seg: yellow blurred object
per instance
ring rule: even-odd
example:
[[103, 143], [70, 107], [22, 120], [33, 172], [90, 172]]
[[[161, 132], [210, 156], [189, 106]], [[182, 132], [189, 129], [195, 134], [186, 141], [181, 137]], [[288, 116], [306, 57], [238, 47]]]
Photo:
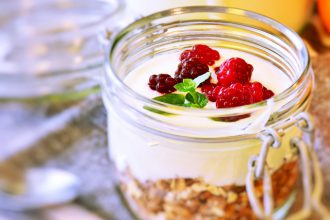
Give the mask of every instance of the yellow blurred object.
[[323, 24], [329, 34], [330, 32], [330, 0], [318, 0], [318, 11]]
[[239, 8], [256, 12], [270, 17], [281, 22], [286, 25], [297, 31], [301, 30], [304, 25], [310, 16], [312, 11], [313, 7], [314, 0], [245, 0], [158, 0], [156, 4], [155, 1], [151, 0], [127, 0], [128, 5], [131, 9], [144, 16], [148, 15], [155, 12], [168, 9], [170, 8], [187, 6], [206, 5], [213, 5], [231, 7]]
[[313, 0], [261, 0], [263, 1], [257, 0], [251, 0], [247, 1], [243, 0], [208, 0], [209, 3], [218, 5], [222, 5], [230, 7], [236, 7], [248, 10], [254, 11], [267, 16], [279, 21], [284, 24], [290, 27], [296, 31], [299, 31], [304, 25], [310, 16], [312, 11], [313, 5]]

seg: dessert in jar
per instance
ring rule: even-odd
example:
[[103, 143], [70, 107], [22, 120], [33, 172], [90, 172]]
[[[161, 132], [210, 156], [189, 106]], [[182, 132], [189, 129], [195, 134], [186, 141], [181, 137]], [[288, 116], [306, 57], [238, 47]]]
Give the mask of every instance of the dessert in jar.
[[[306, 169], [303, 173], [305, 191], [308, 211], [311, 206], [307, 198], [311, 198], [310, 191], [310, 174], [306, 157], [307, 146], [300, 137], [311, 127], [307, 115], [302, 113], [307, 110], [312, 90], [313, 76], [307, 51], [302, 41], [296, 34], [277, 22], [250, 12], [234, 9], [218, 7], [189, 7], [174, 9], [157, 13], [139, 20], [122, 30], [113, 40], [109, 48], [103, 86], [103, 99], [108, 112], [109, 153], [118, 174], [118, 183], [133, 212], [141, 219], [251, 219], [271, 217], [277, 219], [284, 217], [294, 200], [295, 188], [299, 174], [299, 163], [303, 164]], [[296, 215], [308, 215], [305, 210]], [[195, 17], [204, 17], [201, 21]]]

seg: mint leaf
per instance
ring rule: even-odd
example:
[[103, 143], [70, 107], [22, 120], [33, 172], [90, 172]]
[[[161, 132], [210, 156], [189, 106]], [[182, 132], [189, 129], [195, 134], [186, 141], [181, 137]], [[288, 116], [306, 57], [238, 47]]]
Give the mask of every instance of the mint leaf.
[[188, 93], [186, 94], [185, 99], [189, 102], [193, 104], [195, 104], [197, 99], [196, 92], [194, 91], [195, 92]]
[[185, 92], [194, 91], [197, 87], [195, 82], [193, 81], [195, 80], [189, 79], [183, 79], [183, 82], [179, 83], [174, 86], [174, 88], [181, 92]]
[[210, 78], [211, 74], [212, 73], [208, 72], [204, 74], [200, 76], [199, 76], [193, 80], [195, 82], [196, 86], [195, 88], [196, 88], [202, 83], [208, 79]]
[[183, 106], [185, 101], [185, 96], [181, 94], [175, 94], [171, 93], [169, 94], [165, 94], [167, 95], [160, 96], [153, 98], [154, 100], [170, 104], [174, 105]]
[[[174, 86], [178, 91], [187, 93], [185, 94], [187, 95], [179, 94], [174, 94], [172, 93], [161, 96], [160, 96], [153, 98], [155, 100], [166, 103], [179, 106], [198, 108], [202, 108], [206, 106], [208, 102], [208, 101], [207, 97], [203, 94], [196, 91], [197, 87], [202, 83], [208, 79], [210, 78], [211, 74], [212, 73], [208, 72], [204, 74], [194, 79], [195, 80], [189, 79], [185, 79], [180, 83], [179, 83]], [[154, 112], [162, 114], [162, 112], [155, 112], [159, 110], [154, 111], [154, 109], [147, 109]]]
[[200, 108], [202, 108], [206, 106], [208, 102], [208, 101], [207, 97], [203, 94], [199, 93], [195, 91], [186, 94], [185, 98], [190, 104], [191, 102], [191, 107]]
[[208, 102], [208, 98], [203, 94], [199, 93], [197, 93], [197, 103], [200, 107], [201, 108], [205, 107], [206, 106]]

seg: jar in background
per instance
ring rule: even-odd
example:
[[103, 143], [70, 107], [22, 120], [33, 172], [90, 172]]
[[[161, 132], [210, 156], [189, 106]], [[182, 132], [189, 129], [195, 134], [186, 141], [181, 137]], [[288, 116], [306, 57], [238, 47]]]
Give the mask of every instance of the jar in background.
[[53, 0], [19, 1], [1, 1], [0, 6], [2, 12], [0, 18], [0, 100], [21, 100], [41, 98], [45, 100], [70, 100], [85, 96], [98, 90], [98, 82], [103, 62], [103, 49], [100, 45], [99, 38], [100, 32], [108, 31], [110, 32], [121, 25], [118, 21], [118, 15], [124, 21], [123, 11], [124, 7], [122, 1], [114, 0]]
[[[306, 130], [302, 129], [301, 122], [310, 122], [301, 114], [307, 111], [311, 99], [313, 75], [307, 50], [299, 36], [278, 22], [254, 13], [237, 9], [217, 7], [186, 7], [159, 12], [141, 19], [128, 26], [115, 36], [108, 50], [105, 76], [103, 86], [103, 98], [108, 114], [109, 153], [118, 174], [119, 185], [133, 212], [141, 219], [246, 219], [268, 218], [281, 219], [286, 215], [294, 200], [296, 184], [299, 174], [300, 155], [302, 155], [301, 163], [306, 164], [306, 146], [300, 137]], [[148, 98], [133, 90], [127, 83], [127, 76], [137, 68], [150, 61], [156, 60], [154, 65], [161, 65], [157, 57], [182, 51], [198, 43], [206, 44], [213, 48], [223, 48], [248, 53], [276, 67], [279, 71], [273, 74], [284, 74], [289, 83], [287, 88], [269, 100], [250, 105], [226, 109], [191, 109], [158, 102]], [[307, 165], [303, 168], [304, 188], [310, 188], [310, 175], [304, 175], [311, 168]], [[310, 191], [306, 190], [306, 205], [309, 201]], [[302, 212], [310, 211], [307, 204]], [[260, 205], [263, 197], [264, 206]], [[235, 118], [239, 120], [226, 120]]]
[[128, 6], [131, 10], [135, 11], [141, 15], [145, 16], [155, 12], [176, 7], [205, 5], [220, 6], [233, 7], [253, 11], [272, 18], [290, 27], [296, 31], [300, 31], [303, 27], [310, 17], [313, 10], [313, 6], [314, 0], [265, 0], [261, 1], [257, 0], [248, 1], [236, 0], [183, 0], [179, 1], [173, 0], [158, 0], [156, 5], [153, 0], [147, 0], [139, 1], [131, 0], [127, 0]]

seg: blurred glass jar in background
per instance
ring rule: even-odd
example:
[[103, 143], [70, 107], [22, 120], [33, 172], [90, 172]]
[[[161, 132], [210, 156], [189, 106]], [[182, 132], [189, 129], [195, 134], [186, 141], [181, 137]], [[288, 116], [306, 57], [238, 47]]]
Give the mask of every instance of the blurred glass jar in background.
[[247, 1], [241, 0], [179, 0], [181, 1], [174, 0], [158, 0], [156, 5], [153, 0], [127, 0], [129, 9], [130, 8], [141, 15], [145, 16], [155, 12], [171, 8], [187, 6], [206, 5], [222, 6], [239, 8], [256, 12], [270, 17], [290, 27], [296, 31], [300, 31], [310, 16], [312, 11], [313, 7], [314, 0], [251, 0]]
[[122, 14], [124, 7], [122, 1], [114, 0], [46, 0], [18, 1], [0, 1], [1, 12], [0, 17], [0, 100], [6, 100], [29, 99], [54, 97], [58, 100], [82, 97], [98, 89], [98, 78], [102, 69], [103, 57], [103, 51], [99, 41], [100, 33], [106, 29], [110, 32], [121, 24], [117, 21], [124, 21]]

